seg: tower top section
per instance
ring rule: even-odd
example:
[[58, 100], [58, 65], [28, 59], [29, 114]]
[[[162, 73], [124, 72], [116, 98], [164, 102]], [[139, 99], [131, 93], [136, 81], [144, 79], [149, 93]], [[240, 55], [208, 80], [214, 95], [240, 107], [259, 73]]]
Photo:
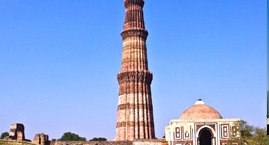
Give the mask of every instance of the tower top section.
[[124, 5], [126, 8], [131, 4], [139, 5], [143, 7], [144, 5], [144, 0], [124, 0]]
[[130, 71], [141, 71], [148, 70], [147, 53], [146, 44], [146, 40], [148, 35], [148, 31], [145, 28], [144, 16], [143, 11], [144, 0], [124, 0], [124, 4], [126, 8], [124, 25], [121, 34], [123, 41], [123, 47], [122, 68], [121, 72]]
[[140, 37], [146, 40], [148, 33], [146, 29], [145, 28], [144, 16], [143, 12], [144, 0], [124, 0], [124, 6], [126, 7], [125, 18], [124, 26], [121, 35], [123, 39], [133, 37]]

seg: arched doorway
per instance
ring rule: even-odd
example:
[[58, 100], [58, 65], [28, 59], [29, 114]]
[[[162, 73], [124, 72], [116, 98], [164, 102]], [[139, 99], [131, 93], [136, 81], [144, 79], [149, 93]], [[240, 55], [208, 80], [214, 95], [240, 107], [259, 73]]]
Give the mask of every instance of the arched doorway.
[[199, 141], [200, 145], [212, 145], [212, 135], [209, 129], [207, 128], [205, 128], [201, 130], [199, 134]]

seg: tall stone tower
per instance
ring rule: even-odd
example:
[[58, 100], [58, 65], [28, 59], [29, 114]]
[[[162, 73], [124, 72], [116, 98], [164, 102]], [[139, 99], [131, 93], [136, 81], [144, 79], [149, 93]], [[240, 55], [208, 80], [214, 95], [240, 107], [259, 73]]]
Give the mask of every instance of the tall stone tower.
[[119, 94], [117, 118], [116, 137], [117, 141], [125, 140], [144, 139], [150, 139], [155, 138], [154, 122], [153, 115], [153, 108], [152, 104], [151, 91], [152, 73], [148, 71], [146, 40], [148, 35], [144, 22], [143, 13], [144, 0], [124, 0], [124, 5], [126, 9], [125, 16], [125, 21], [123, 30], [121, 34], [123, 41], [122, 63], [121, 68], [121, 72], [117, 76], [120, 87], [119, 90]]

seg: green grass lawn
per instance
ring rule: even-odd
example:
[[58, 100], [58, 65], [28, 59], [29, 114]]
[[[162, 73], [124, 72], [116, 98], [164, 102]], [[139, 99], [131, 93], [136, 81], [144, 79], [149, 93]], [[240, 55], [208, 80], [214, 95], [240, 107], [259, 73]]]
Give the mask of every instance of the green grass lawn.
[[27, 142], [19, 142], [13, 141], [1, 140], [0, 138], [0, 145], [35, 145], [33, 143]]

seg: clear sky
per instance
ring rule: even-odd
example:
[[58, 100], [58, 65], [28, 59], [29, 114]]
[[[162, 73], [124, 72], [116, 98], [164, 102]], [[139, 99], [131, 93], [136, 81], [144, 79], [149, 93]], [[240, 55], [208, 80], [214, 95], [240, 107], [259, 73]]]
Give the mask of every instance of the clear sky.
[[[114, 139], [116, 126], [118, 94], [119, 87], [116, 77], [121, 68], [122, 44], [120, 33], [123, 28], [125, 9], [121, 0], [0, 0], [0, 129], [0, 133], [10, 130], [10, 124], [19, 122], [25, 124], [26, 138], [33, 139], [35, 134], [43, 132], [47, 134], [52, 138], [60, 138], [64, 132], [71, 131], [89, 139], [96, 137], [105, 137], [109, 139]], [[266, 92], [267, 88], [266, 67], [266, 45], [267, 35], [266, 0], [146, 0], [144, 10], [146, 28], [150, 33], [147, 41], [149, 70], [153, 72], [152, 91], [156, 136], [160, 138], [164, 135], [164, 129], [171, 119], [177, 119], [184, 110], [193, 105], [198, 98], [202, 98], [205, 103], [219, 111], [224, 118], [240, 118], [255, 126], [266, 127]]]

